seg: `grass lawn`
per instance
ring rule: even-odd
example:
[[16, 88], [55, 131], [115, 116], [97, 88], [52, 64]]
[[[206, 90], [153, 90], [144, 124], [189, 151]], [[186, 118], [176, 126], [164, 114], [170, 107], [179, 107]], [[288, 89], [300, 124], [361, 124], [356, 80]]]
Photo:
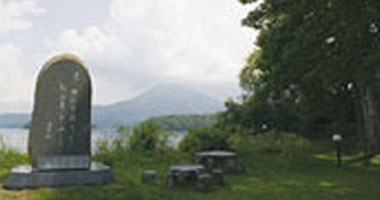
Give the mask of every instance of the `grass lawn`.
[[[345, 165], [341, 168], [337, 168], [332, 159], [319, 159], [323, 154], [328, 155], [329, 151], [322, 151], [320, 147], [317, 146], [310, 151], [300, 152], [295, 156], [285, 156], [274, 153], [250, 152], [241, 156], [245, 161], [246, 171], [241, 174], [234, 174], [226, 176], [226, 185], [222, 187], [215, 187], [209, 192], [198, 191], [193, 188], [183, 187], [168, 189], [164, 187], [164, 177], [167, 167], [174, 164], [192, 162], [190, 155], [176, 152], [172, 152], [163, 154], [139, 155], [135, 153], [121, 152], [101, 156], [94, 159], [107, 160], [113, 160], [112, 169], [117, 181], [113, 184], [102, 186], [79, 186], [60, 189], [44, 189], [17, 191], [8, 191], [0, 188], [0, 200], [7, 200], [88, 200], [107, 199], [156, 200], [160, 199], [187, 200], [264, 200], [322, 200], [380, 200], [380, 165], [374, 165], [370, 167], [365, 167], [358, 165], [349, 166]], [[2, 150], [0, 154], [0, 175], [1, 183], [5, 180], [6, 176], [13, 165], [26, 162], [26, 156]], [[158, 171], [157, 185], [147, 185], [141, 182], [141, 172], [145, 169], [153, 169]], [[378, 162], [377, 157], [374, 162]]]

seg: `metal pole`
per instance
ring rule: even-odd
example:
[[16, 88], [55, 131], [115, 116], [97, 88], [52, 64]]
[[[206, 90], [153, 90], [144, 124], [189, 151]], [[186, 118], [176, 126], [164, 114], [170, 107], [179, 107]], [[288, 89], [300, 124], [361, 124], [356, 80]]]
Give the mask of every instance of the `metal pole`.
[[341, 143], [342, 142], [338, 141], [336, 143], [336, 154], [337, 158], [336, 163], [337, 161], [337, 166], [340, 167], [342, 166], [341, 155]]

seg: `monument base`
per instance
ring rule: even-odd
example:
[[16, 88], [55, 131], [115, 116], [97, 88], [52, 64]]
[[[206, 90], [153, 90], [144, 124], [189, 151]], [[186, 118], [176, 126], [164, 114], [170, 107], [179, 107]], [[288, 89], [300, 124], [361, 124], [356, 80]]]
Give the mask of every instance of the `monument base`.
[[12, 170], [4, 185], [4, 188], [14, 190], [27, 189], [49, 187], [61, 187], [73, 185], [81, 185], [104, 184], [109, 183], [115, 181], [109, 167], [104, 165], [100, 163], [91, 163], [91, 168], [88, 170], [71, 170], [49, 171], [33, 171], [31, 166], [18, 166]]

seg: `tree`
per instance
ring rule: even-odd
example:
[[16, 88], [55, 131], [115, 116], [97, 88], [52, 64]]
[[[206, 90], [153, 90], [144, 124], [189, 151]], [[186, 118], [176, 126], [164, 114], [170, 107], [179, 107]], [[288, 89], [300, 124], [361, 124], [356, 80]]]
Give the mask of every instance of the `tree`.
[[[285, 102], [292, 107], [291, 112], [298, 112], [295, 118], [299, 123], [299, 131], [311, 131], [319, 124], [327, 124], [332, 131], [341, 131], [348, 125], [355, 127], [346, 131], [359, 132], [362, 139], [366, 144], [367, 152], [380, 152], [380, 14], [380, 3], [375, 0], [348, 0], [344, 1], [334, 0], [320, 0], [316, 1], [304, 0], [264, 0], [242, 21], [243, 25], [260, 30], [260, 34], [257, 41], [258, 48], [248, 60], [248, 64], [241, 73], [241, 84], [248, 92], [243, 105], [256, 101], [277, 108]], [[256, 2], [258, 0], [239, 0], [244, 4]]]

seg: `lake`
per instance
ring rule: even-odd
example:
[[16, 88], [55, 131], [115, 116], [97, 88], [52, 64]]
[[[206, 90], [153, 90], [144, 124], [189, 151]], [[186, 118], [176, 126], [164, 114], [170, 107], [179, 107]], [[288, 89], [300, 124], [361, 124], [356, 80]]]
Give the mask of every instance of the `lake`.
[[[0, 145], [2, 140], [6, 147], [18, 150], [19, 152], [26, 153], [27, 151], [27, 143], [29, 134], [29, 130], [27, 129], [4, 128], [0, 128]], [[106, 140], [110, 143], [117, 138], [121, 136], [115, 131], [111, 130], [105, 130], [95, 129], [92, 130], [91, 141], [92, 153], [95, 153], [98, 141], [102, 140]], [[181, 141], [185, 134], [182, 132], [178, 132], [169, 137], [169, 145], [175, 147]]]

